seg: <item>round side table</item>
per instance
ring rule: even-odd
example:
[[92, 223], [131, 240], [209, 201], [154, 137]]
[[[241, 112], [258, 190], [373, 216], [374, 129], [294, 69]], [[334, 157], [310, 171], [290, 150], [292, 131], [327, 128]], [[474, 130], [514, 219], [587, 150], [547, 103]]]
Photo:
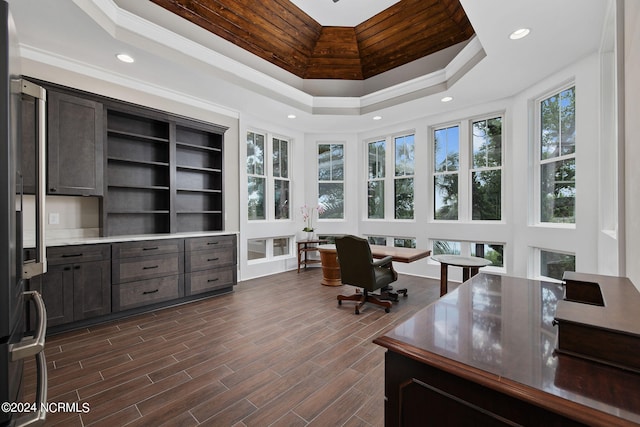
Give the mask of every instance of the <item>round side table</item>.
[[471, 277], [477, 274], [480, 268], [491, 264], [491, 261], [479, 257], [443, 254], [444, 255], [435, 255], [431, 256], [432, 259], [440, 263], [441, 263], [441, 272], [440, 295], [441, 297], [447, 293], [448, 276], [448, 265], [461, 267], [463, 271], [463, 283]]

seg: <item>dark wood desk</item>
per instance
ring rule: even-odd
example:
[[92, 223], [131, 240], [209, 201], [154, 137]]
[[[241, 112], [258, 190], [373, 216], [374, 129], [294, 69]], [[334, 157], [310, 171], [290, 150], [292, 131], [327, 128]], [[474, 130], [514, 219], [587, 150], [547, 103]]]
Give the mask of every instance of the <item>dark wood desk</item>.
[[481, 273], [373, 342], [388, 349], [385, 356], [385, 426], [459, 425], [596, 426], [623, 426], [640, 425], [640, 374], [568, 355], [555, 352], [557, 329], [553, 324], [557, 304], [563, 297], [562, 285], [538, 281]]

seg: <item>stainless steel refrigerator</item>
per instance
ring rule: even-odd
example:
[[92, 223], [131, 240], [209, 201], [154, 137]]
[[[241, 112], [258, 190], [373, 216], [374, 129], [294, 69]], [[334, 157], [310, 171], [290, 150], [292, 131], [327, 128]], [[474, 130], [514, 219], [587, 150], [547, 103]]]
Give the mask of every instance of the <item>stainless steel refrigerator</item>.
[[[46, 415], [46, 400], [47, 378], [44, 350], [46, 327], [46, 311], [41, 297], [36, 291], [25, 291], [25, 280], [46, 271], [46, 262], [44, 240], [44, 172], [45, 112], [46, 92], [40, 88], [22, 80], [20, 75], [17, 38], [8, 3], [4, 0], [0, 0], [0, 405], [0, 426], [16, 427], [41, 423]], [[24, 215], [23, 192], [23, 143], [21, 135], [22, 100], [26, 97], [36, 107], [38, 120], [33, 124], [35, 139], [33, 157], [26, 158], [33, 166], [36, 184], [35, 205], [36, 233], [32, 247], [36, 254], [35, 259], [25, 263], [23, 259], [23, 219]], [[26, 407], [23, 397], [23, 374], [25, 361], [35, 357], [38, 378], [37, 383], [36, 400]]]

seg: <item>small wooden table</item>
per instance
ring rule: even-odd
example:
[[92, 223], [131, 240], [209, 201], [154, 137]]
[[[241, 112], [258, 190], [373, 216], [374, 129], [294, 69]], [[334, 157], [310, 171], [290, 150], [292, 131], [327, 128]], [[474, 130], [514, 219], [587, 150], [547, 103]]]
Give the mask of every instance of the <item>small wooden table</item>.
[[491, 261], [478, 257], [469, 257], [458, 255], [443, 254], [431, 256], [432, 259], [440, 263], [441, 263], [441, 271], [440, 296], [447, 294], [448, 280], [448, 265], [461, 267], [463, 271], [463, 282], [465, 282], [477, 274], [480, 268], [491, 264]]
[[318, 245], [329, 242], [327, 240], [319, 239], [314, 239], [312, 240], [301, 240], [297, 241], [297, 249], [298, 267], [297, 271], [299, 274], [301, 265], [303, 265], [306, 270], [307, 264], [316, 264], [321, 262], [320, 260], [308, 258], [308, 252], [314, 252], [318, 251]]

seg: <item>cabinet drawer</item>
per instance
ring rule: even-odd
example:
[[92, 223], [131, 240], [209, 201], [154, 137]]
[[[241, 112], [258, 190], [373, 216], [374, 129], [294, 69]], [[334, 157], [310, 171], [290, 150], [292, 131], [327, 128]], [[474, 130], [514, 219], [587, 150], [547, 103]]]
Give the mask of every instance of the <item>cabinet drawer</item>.
[[112, 258], [125, 258], [165, 254], [183, 252], [184, 248], [184, 241], [181, 239], [169, 239], [165, 240], [158, 240], [114, 243], [112, 246]]
[[139, 281], [112, 286], [112, 291], [113, 311], [119, 311], [161, 302], [179, 298], [184, 296], [184, 289], [181, 275], [176, 275], [159, 278]]
[[187, 296], [230, 287], [236, 284], [236, 266], [202, 271], [185, 274], [185, 292]]
[[112, 277], [113, 283], [121, 283], [152, 278], [178, 274], [183, 273], [183, 259], [182, 254], [169, 254], [165, 255], [133, 258], [120, 259], [112, 261]]
[[51, 265], [69, 264], [81, 262], [109, 260], [110, 258], [110, 244], [93, 244], [91, 245], [79, 245], [48, 247], [47, 250], [47, 263]]
[[236, 264], [236, 252], [234, 247], [222, 247], [215, 250], [188, 252], [188, 250], [185, 255], [186, 263], [186, 272], [190, 272], [194, 271], [203, 270]]
[[187, 239], [185, 245], [186, 245], [185, 249], [188, 251], [208, 250], [216, 248], [221, 248], [223, 247], [228, 248], [235, 247], [236, 237], [235, 235], [223, 235], [219, 236], [214, 236], [193, 238]]

